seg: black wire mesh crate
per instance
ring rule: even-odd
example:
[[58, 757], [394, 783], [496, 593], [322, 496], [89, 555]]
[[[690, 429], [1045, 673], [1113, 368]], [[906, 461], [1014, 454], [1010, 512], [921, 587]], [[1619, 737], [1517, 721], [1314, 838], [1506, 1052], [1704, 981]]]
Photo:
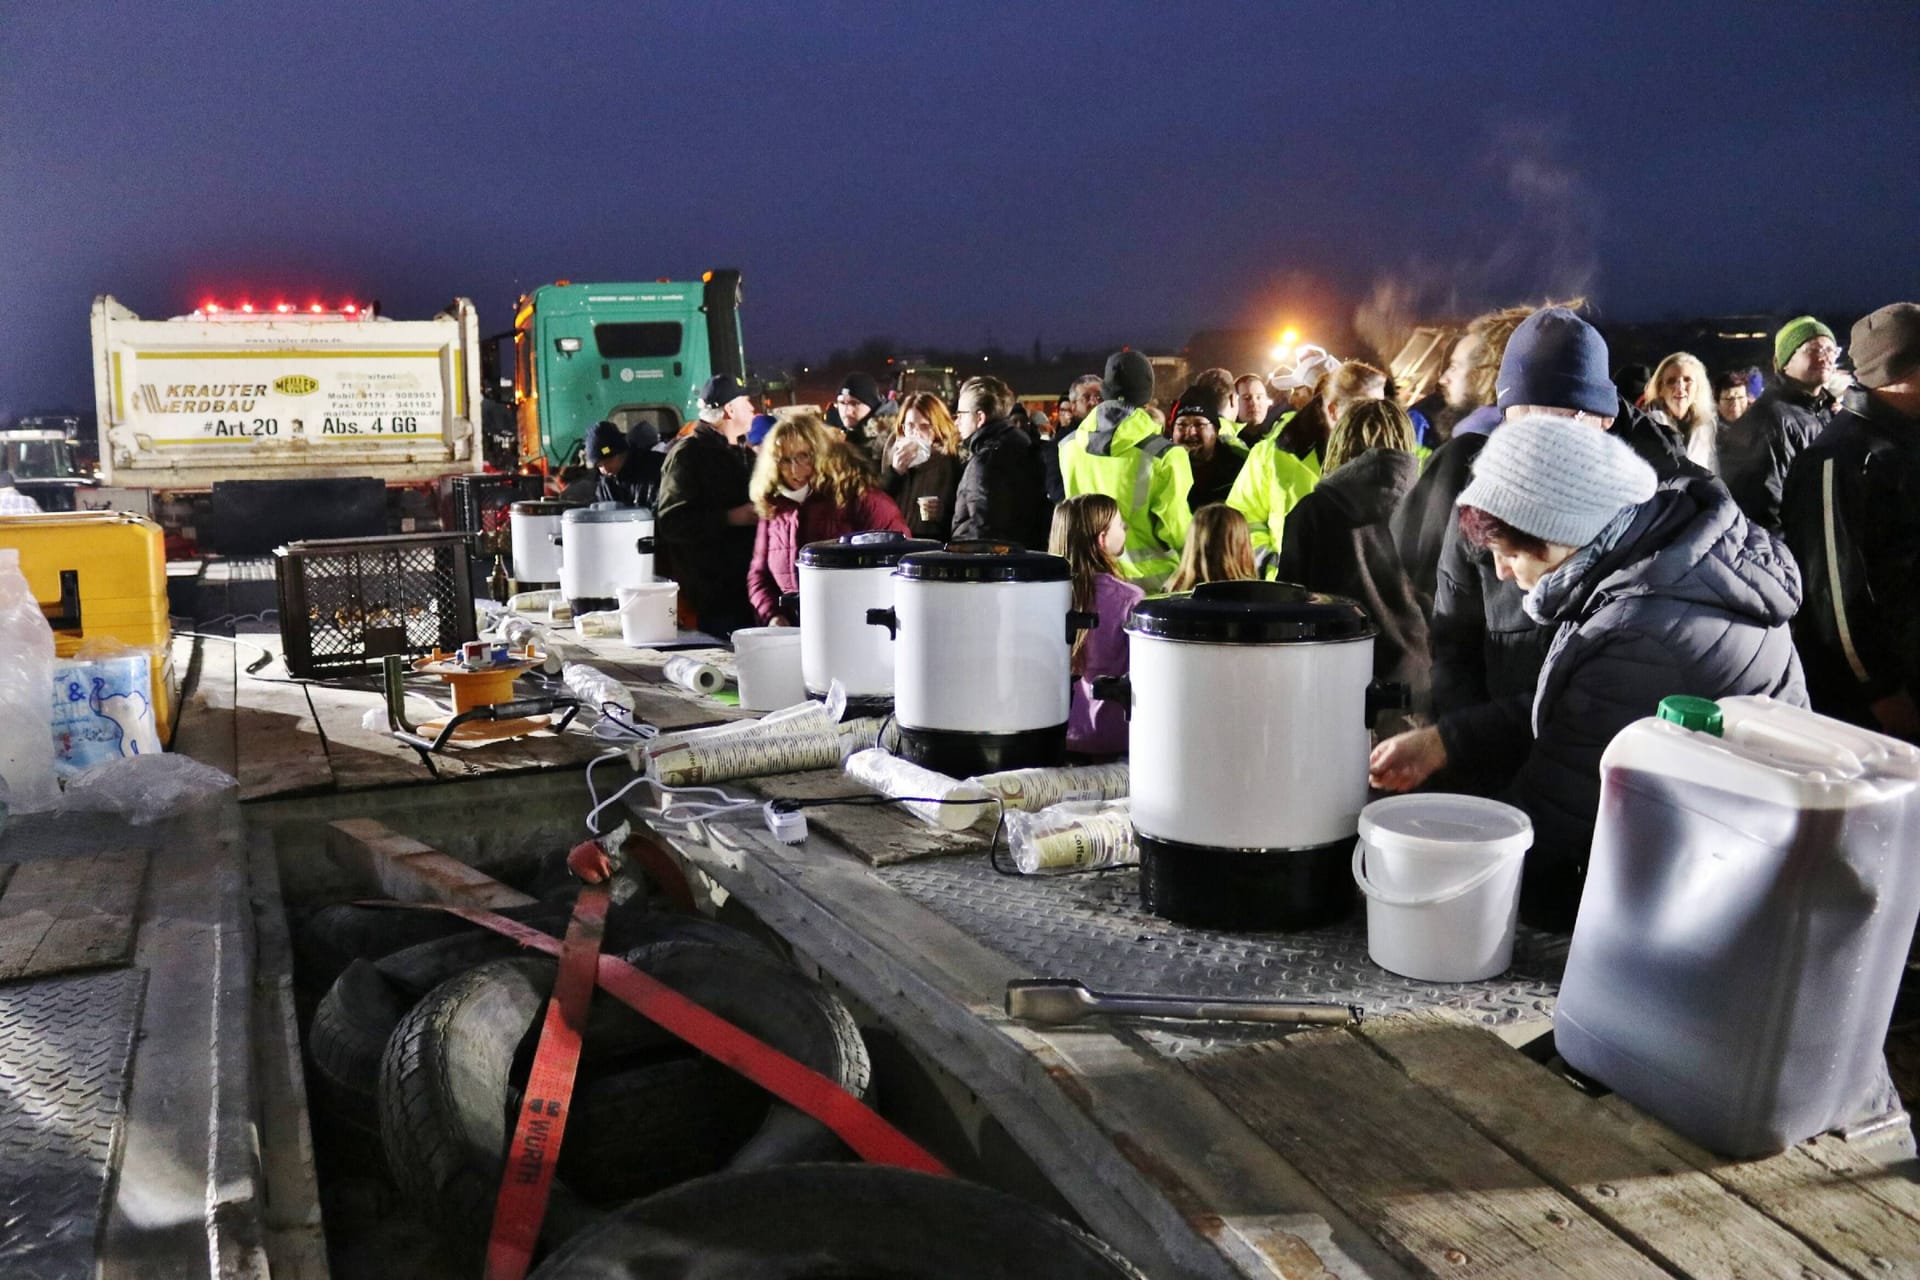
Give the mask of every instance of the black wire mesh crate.
[[291, 675], [308, 679], [375, 668], [386, 655], [422, 656], [476, 639], [469, 536], [459, 531], [289, 543], [276, 550], [277, 591], [284, 660]]
[[451, 476], [447, 482], [448, 527], [472, 535], [477, 551], [486, 557], [510, 554], [510, 506], [517, 501], [537, 499], [543, 496], [542, 476], [504, 473], [476, 473]]

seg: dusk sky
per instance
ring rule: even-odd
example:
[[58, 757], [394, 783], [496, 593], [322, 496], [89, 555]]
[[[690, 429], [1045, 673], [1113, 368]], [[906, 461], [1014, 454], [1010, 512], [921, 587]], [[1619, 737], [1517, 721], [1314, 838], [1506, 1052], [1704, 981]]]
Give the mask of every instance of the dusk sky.
[[474, 298], [487, 332], [507, 328], [517, 292], [549, 280], [686, 279], [717, 265], [744, 269], [749, 361], [819, 356], [881, 333], [914, 345], [1177, 344], [1202, 327], [1346, 324], [1377, 293], [1403, 318], [1584, 290], [1613, 318], [1652, 318], [1748, 310], [1864, 309], [1920, 293], [1920, 3], [1366, 3], [1046, 6], [699, 4], [109, 4], [9, 5], [0, 26], [0, 289], [9, 340], [0, 345], [0, 414], [92, 406], [87, 324], [90, 299], [108, 291], [147, 317], [183, 313], [201, 299], [379, 299], [390, 316], [426, 316], [457, 294]]

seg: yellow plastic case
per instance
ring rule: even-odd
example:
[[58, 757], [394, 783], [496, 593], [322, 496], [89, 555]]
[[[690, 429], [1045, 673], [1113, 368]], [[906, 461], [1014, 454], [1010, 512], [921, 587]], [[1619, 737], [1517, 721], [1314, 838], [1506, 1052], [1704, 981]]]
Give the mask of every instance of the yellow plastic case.
[[53, 625], [57, 657], [72, 657], [85, 640], [109, 637], [151, 652], [155, 721], [162, 743], [170, 740], [179, 684], [172, 659], [163, 537], [159, 525], [143, 517], [123, 512], [73, 512], [0, 517], [0, 548], [15, 548], [31, 591]]

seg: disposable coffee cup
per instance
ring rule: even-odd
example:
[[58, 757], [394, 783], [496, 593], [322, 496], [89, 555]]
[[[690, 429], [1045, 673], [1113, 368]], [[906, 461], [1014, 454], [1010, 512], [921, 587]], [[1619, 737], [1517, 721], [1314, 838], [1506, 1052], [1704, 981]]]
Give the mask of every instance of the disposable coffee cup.
[[941, 503], [940, 497], [936, 495], [928, 495], [917, 498], [917, 507], [919, 518], [924, 521], [932, 521], [939, 518]]

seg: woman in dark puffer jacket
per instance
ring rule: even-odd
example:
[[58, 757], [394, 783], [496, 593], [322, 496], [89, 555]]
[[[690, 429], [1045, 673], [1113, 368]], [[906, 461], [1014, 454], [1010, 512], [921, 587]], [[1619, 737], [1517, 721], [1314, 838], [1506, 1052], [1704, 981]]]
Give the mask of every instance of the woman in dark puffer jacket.
[[[1509, 424], [1493, 435], [1474, 463], [1473, 479], [1459, 499], [1462, 532], [1492, 553], [1498, 573], [1526, 590], [1525, 610], [1555, 633], [1535, 691], [1529, 737], [1519, 725], [1507, 746], [1523, 761], [1507, 798], [1530, 813], [1536, 836], [1522, 877], [1521, 918], [1535, 927], [1569, 930], [1579, 903], [1598, 806], [1600, 754], [1620, 728], [1654, 713], [1665, 696], [1722, 697], [1755, 693], [1806, 706], [1803, 674], [1786, 625], [1802, 600], [1798, 569], [1781, 540], [1747, 521], [1721, 484], [1694, 473], [1658, 481], [1652, 469], [1612, 435], [1542, 416]], [[1371, 760], [1374, 785], [1396, 791], [1415, 788], [1447, 760], [1436, 730], [1421, 728], [1379, 744]]]

